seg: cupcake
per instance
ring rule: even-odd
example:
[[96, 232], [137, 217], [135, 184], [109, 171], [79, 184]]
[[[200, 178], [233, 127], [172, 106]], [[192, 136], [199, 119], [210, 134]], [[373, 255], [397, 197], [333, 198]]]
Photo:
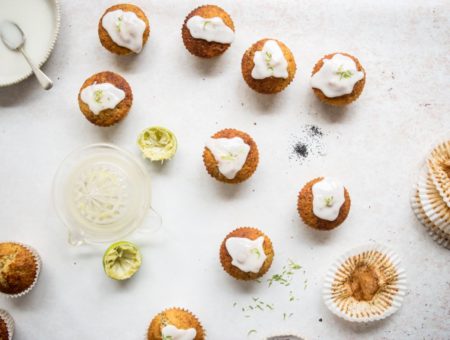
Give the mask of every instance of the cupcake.
[[222, 266], [227, 273], [236, 279], [241, 280], [254, 280], [259, 278], [265, 274], [269, 269], [273, 261], [274, 253], [271, 241], [266, 235], [256, 228], [248, 227], [240, 227], [229, 233], [223, 241], [220, 248], [220, 259]]
[[197, 317], [187, 310], [179, 308], [171, 308], [165, 310], [154, 317], [149, 326], [147, 333], [147, 339], [150, 340], [176, 339], [191, 340], [201, 340], [205, 339], [205, 332], [200, 322]]
[[0, 339], [3, 340], [12, 340], [14, 332], [14, 321], [10, 314], [7, 311], [0, 309]]
[[280, 92], [289, 85], [294, 78], [296, 71], [296, 64], [293, 55], [287, 46], [280, 41], [273, 39], [262, 39], [254, 44], [244, 53], [241, 64], [243, 77], [250, 88], [260, 93], [267, 94], [272, 94]]
[[102, 45], [110, 52], [120, 55], [136, 54], [141, 52], [148, 39], [150, 31], [149, 22], [144, 12], [137, 6], [130, 4], [117, 4], [107, 9], [99, 21], [98, 28], [98, 34]]
[[259, 155], [257, 145], [249, 135], [241, 131], [233, 129], [224, 129], [213, 135], [206, 143], [203, 154], [203, 160], [208, 173], [216, 179], [222, 182], [235, 184], [247, 180], [255, 171], [257, 167], [259, 159]]
[[152, 161], [159, 161], [164, 162], [165, 160], [169, 160], [175, 155], [177, 148], [177, 140], [173, 132], [166, 128], [158, 126], [155, 126], [144, 129], [140, 134], [137, 141], [138, 146], [140, 149], [144, 158], [150, 159]]
[[123, 119], [128, 113], [131, 107], [133, 99], [131, 88], [125, 79], [116, 73], [105, 71], [93, 75], [84, 82], [79, 92], [78, 101], [80, 109], [87, 119], [93, 124], [104, 127], [113, 125]]
[[198, 57], [207, 58], [211, 58], [222, 54], [228, 49], [234, 38], [234, 24], [229, 14], [219, 7], [214, 5], [204, 5], [193, 10], [186, 18], [182, 27], [182, 34], [183, 42], [187, 50], [192, 54]]
[[11, 242], [0, 243], [0, 293], [1, 293], [9, 297], [17, 297], [27, 294], [34, 286], [39, 276], [41, 260], [39, 256], [35, 250], [28, 246], [22, 244]]
[[331, 312], [349, 321], [365, 322], [383, 319], [399, 309], [406, 291], [406, 276], [399, 259], [391, 250], [379, 245], [368, 245], [351, 250], [340, 257], [332, 266], [327, 274], [324, 289], [324, 301]]
[[342, 106], [349, 104], [357, 99], [362, 92], [365, 84], [366, 74], [358, 59], [346, 53], [333, 53], [325, 56], [317, 62], [312, 71], [311, 85], [315, 94], [321, 101], [331, 105]]
[[301, 218], [304, 223], [313, 228], [321, 230], [330, 230], [335, 228], [341, 224], [347, 217], [350, 209], [351, 203], [350, 197], [345, 187], [340, 182], [335, 179], [323, 177], [318, 177], [307, 183], [301, 190], [298, 196], [297, 208]]
[[432, 151], [427, 161], [428, 170], [430, 174], [431, 179], [436, 189], [439, 193], [447, 206], [450, 207], [450, 139], [437, 145]]

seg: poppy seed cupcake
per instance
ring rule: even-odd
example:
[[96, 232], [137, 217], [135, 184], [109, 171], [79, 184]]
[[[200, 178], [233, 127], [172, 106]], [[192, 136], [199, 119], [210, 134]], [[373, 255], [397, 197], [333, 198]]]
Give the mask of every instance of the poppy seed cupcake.
[[254, 44], [244, 53], [241, 64], [242, 72], [244, 79], [250, 88], [260, 93], [267, 94], [272, 94], [280, 92], [288, 86], [294, 78], [296, 71], [296, 65], [294, 57], [292, 53], [286, 45], [280, 41], [273, 39], [262, 39]]
[[3, 340], [12, 340], [14, 333], [14, 328], [15, 326], [14, 321], [10, 314], [7, 311], [0, 309], [0, 339]]
[[315, 94], [322, 102], [336, 106], [343, 106], [349, 104], [357, 99], [362, 92], [365, 84], [366, 74], [364, 69], [357, 58], [346, 53], [333, 53], [325, 56], [317, 62], [312, 71], [311, 85]]
[[9, 297], [18, 297], [26, 294], [34, 287], [39, 275], [41, 263], [40, 258], [36, 251], [30, 247], [22, 244], [11, 242], [0, 243], [0, 292]]
[[220, 248], [220, 259], [222, 266], [227, 273], [236, 279], [241, 280], [254, 280], [264, 275], [269, 269], [272, 263], [274, 255], [273, 247], [270, 238], [256, 228], [248, 227], [240, 227], [229, 233], [223, 241]]
[[304, 223], [313, 228], [321, 230], [330, 230], [335, 228], [341, 224], [347, 217], [350, 209], [351, 203], [350, 197], [345, 187], [337, 180], [330, 178], [319, 177], [307, 183], [301, 190], [298, 197], [297, 208], [300, 215]]
[[147, 339], [150, 340], [174, 339], [193, 340], [205, 340], [205, 332], [200, 322], [194, 314], [187, 310], [179, 308], [171, 308], [165, 310], [154, 317], [149, 326], [147, 333]]
[[206, 5], [197, 8], [187, 15], [182, 28], [182, 34], [183, 42], [187, 50], [192, 54], [198, 57], [207, 58], [215, 57], [222, 54], [227, 50], [234, 39], [234, 24], [229, 14], [219, 7], [214, 5]]
[[233, 129], [225, 129], [215, 133], [207, 142], [203, 154], [203, 160], [208, 173], [213, 177], [221, 182], [234, 184], [242, 182], [248, 179], [256, 170], [259, 159], [259, 155], [257, 145], [249, 135], [241, 131]]
[[134, 53], [140, 53], [143, 47], [146, 43], [149, 37], [150, 31], [149, 22], [144, 12], [137, 6], [130, 4], [117, 4], [107, 9], [100, 19], [98, 25], [98, 33], [100, 41], [104, 48], [113, 53], [120, 55], [126, 55]]
[[105, 71], [93, 75], [84, 82], [79, 92], [78, 101], [80, 109], [87, 119], [93, 124], [104, 127], [112, 125], [122, 120], [128, 113], [131, 107], [133, 99], [131, 88], [127, 81], [119, 75], [113, 72]]

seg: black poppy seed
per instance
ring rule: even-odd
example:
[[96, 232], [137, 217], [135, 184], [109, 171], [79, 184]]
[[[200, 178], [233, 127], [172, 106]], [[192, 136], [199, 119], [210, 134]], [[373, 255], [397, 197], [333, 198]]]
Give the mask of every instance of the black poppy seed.
[[294, 151], [297, 156], [305, 158], [309, 155], [307, 154], [309, 153], [307, 144], [301, 142], [297, 142], [294, 146]]
[[323, 136], [323, 132], [322, 131], [318, 126], [312, 125], [310, 127], [310, 132], [312, 136], [319, 136], [319, 137]]

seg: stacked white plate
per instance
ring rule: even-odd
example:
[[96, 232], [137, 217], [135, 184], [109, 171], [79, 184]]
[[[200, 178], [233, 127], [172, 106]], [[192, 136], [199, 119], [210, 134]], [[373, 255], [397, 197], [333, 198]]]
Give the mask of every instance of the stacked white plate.
[[421, 171], [418, 181], [414, 188], [411, 198], [411, 206], [418, 219], [427, 230], [430, 235], [435, 241], [450, 250], [450, 139], [435, 146], [427, 158], [426, 164]]

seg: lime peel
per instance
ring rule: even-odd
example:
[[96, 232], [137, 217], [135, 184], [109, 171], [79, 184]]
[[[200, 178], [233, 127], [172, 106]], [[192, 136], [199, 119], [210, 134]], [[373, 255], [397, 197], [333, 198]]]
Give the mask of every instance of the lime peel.
[[111, 245], [105, 252], [103, 258], [103, 266], [106, 274], [111, 278], [115, 280], [126, 280], [133, 276], [140, 268], [142, 260], [141, 254], [137, 246], [130, 242], [124, 241], [120, 241]]
[[141, 132], [138, 138], [137, 143], [144, 156], [152, 161], [162, 161], [171, 159], [175, 155], [177, 148], [177, 140], [173, 132], [163, 127], [158, 126], [154, 126], [145, 129]]

